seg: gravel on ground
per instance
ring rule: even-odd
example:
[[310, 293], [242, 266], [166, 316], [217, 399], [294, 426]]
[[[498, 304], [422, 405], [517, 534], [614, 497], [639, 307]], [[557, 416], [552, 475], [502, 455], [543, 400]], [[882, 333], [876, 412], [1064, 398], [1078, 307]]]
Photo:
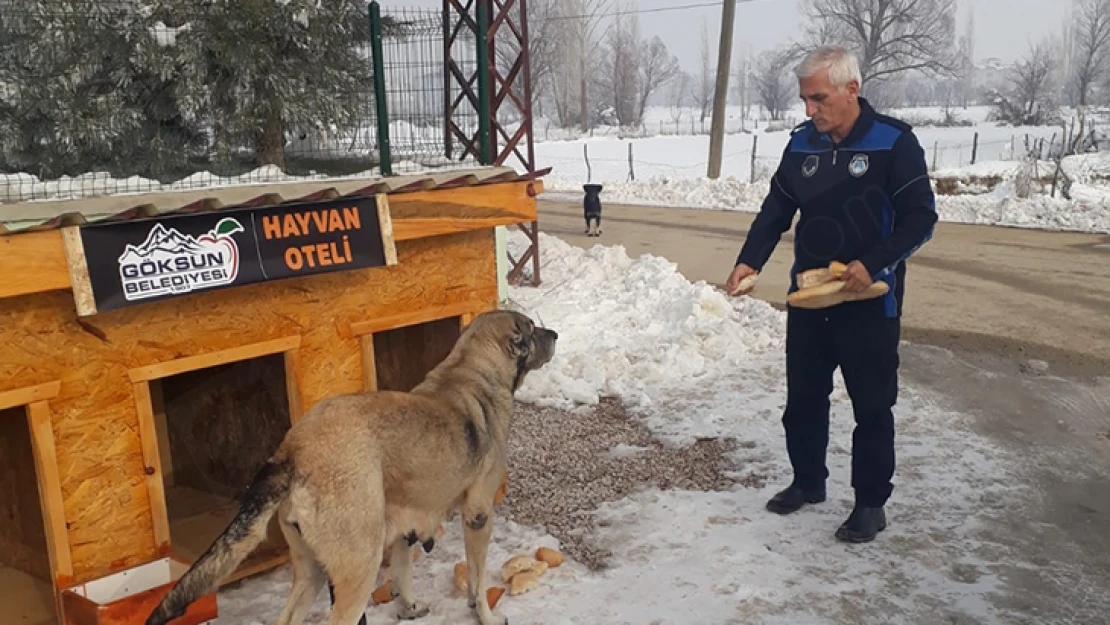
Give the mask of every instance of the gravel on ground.
[[588, 542], [594, 526], [591, 515], [601, 503], [618, 500], [645, 488], [721, 491], [731, 489], [736, 483], [728, 474], [736, 470], [729, 457], [739, 444], [732, 439], [702, 439], [685, 448], [676, 448], [659, 442], [618, 400], [605, 399], [588, 411], [572, 412], [517, 403], [509, 441], [509, 490], [498, 511], [515, 522], [542, 528], [560, 541], [566, 554], [594, 571], [604, 569], [611, 554], [601, 546]]

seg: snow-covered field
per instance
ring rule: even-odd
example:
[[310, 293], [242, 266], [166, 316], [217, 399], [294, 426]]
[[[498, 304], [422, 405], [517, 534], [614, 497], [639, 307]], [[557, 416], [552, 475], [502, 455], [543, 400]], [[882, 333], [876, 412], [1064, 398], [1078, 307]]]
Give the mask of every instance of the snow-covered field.
[[[665, 137], [626, 140], [599, 138], [569, 142], [552, 142], [536, 144], [537, 166], [554, 168], [544, 181], [548, 197], [581, 201], [581, 185], [590, 180], [604, 185], [601, 202], [753, 212], [759, 209], [789, 133], [760, 134], [758, 153], [768, 155], [757, 160], [757, 181], [751, 184], [751, 135], [726, 136], [721, 179], [713, 180], [706, 178], [707, 136]], [[1070, 200], [1050, 196], [1048, 184], [1024, 199], [1018, 195], [1015, 182], [1023, 164], [1008, 159], [1008, 147], [993, 156], [981, 146], [980, 159], [975, 166], [959, 166], [940, 157], [932, 176], [973, 181], [977, 178], [999, 177], [1003, 183], [978, 195], [938, 195], [938, 210], [943, 221], [1093, 232], [1110, 232], [1110, 151], [1066, 158], [1063, 170], [1075, 179]], [[968, 131], [961, 128], [925, 128], [917, 131], [931, 160], [930, 146], [943, 137]], [[633, 144], [635, 181], [629, 181], [628, 145]], [[1052, 162], [1038, 163], [1038, 176], [1051, 178]], [[1032, 136], [1051, 138], [1051, 128], [1029, 128]], [[590, 166], [588, 173], [583, 158], [583, 145], [588, 150]], [[979, 128], [982, 137], [994, 138], [985, 126]], [[996, 133], [1010, 130], [996, 127]]]
[[[581, 185], [587, 182], [603, 183], [602, 202], [757, 212], [768, 188], [769, 180], [790, 137], [789, 130], [765, 132], [766, 122], [753, 132], [725, 134], [721, 177], [717, 180], [707, 179], [709, 140], [706, 135], [619, 137], [620, 130], [594, 131], [594, 136], [536, 142], [537, 166], [554, 168], [544, 183], [550, 197], [581, 201]], [[997, 176], [1003, 183], [975, 194], [938, 197], [938, 210], [943, 221], [1110, 233], [1110, 152], [1067, 158], [1063, 169], [1077, 180], [1069, 201], [1059, 195], [1051, 197], [1049, 184], [1035, 190], [1029, 197], [1019, 197], [1015, 183], [1020, 171], [1026, 144], [1059, 145], [1061, 129], [1053, 127], [1006, 127], [987, 121], [988, 107], [956, 109], [957, 118], [975, 123], [972, 127], [943, 127], [927, 124], [914, 127], [935, 180], [942, 177], [964, 181], [963, 191], [973, 191], [980, 180]], [[892, 114], [912, 122], [941, 119], [944, 113], [937, 107], [902, 109]], [[666, 107], [651, 109], [645, 125], [668, 123]], [[1052, 162], [1040, 162], [1036, 176], [1051, 178]], [[803, 111], [794, 108], [789, 115], [795, 122], [804, 119]], [[729, 119], [739, 125], [739, 110], [730, 106]], [[970, 165], [976, 133], [979, 139], [975, 165]], [[691, 119], [696, 113], [681, 110], [682, 119]]]
[[[784, 315], [753, 298], [731, 299], [704, 283], [689, 283], [665, 258], [629, 258], [622, 248], [597, 246], [585, 251], [543, 234], [540, 249], [546, 280], [541, 288], [512, 288], [510, 303], [561, 333], [557, 355], [546, 368], [532, 375], [520, 392], [521, 400], [575, 409], [591, 405], [603, 396], [616, 396], [628, 403], [658, 437], [681, 446], [701, 437], [732, 437], [742, 442], [736, 459], [749, 486], [717, 493], [647, 490], [597, 509], [595, 538], [618, 555], [614, 568], [596, 574], [571, 561], [542, 575], [539, 588], [523, 595], [503, 597], [498, 607], [514, 623], [691, 624], [974, 623], [986, 625], [1011, 621], [996, 599], [1007, 590], [1000, 566], [1036, 566], [1006, 547], [981, 540], [979, 532], [996, 515], [1020, 513], [1011, 507], [1023, 499], [1021, 480], [1013, 478], [1021, 463], [970, 430], [970, 417], [943, 409], [930, 391], [904, 384], [897, 410], [899, 464], [888, 529], [871, 546], [853, 547], [837, 543], [831, 534], [850, 510], [849, 470], [852, 414], [840, 376], [833, 394], [829, 502], [784, 519], [763, 511], [763, 502], [790, 479], [779, 421], [784, 395]], [[441, 625], [473, 622], [464, 598], [452, 589], [452, 567], [465, 557], [458, 523], [453, 521], [434, 552], [416, 562], [417, 597], [432, 606], [422, 623]], [[288, 568], [282, 568], [220, 593], [220, 623], [251, 624], [273, 622], [292, 583]], [[559, 547], [557, 540], [539, 531], [498, 519], [489, 558], [495, 568], [512, 555], [532, 552], [540, 545]], [[396, 604], [367, 608], [370, 624], [396, 623]], [[320, 594], [309, 622], [325, 623], [328, 611], [326, 592]], [[519, 252], [523, 235], [513, 232], [509, 246]]]
[[[551, 141], [536, 143], [537, 165], [555, 167], [554, 175], [560, 180], [582, 184], [591, 173], [592, 181], [625, 180], [629, 179], [629, 145], [632, 145], [633, 171], [637, 180], [661, 176], [678, 177], [705, 176], [708, 159], [708, 136], [659, 136], [646, 138], [624, 139], [613, 137], [596, 137], [571, 141]], [[915, 131], [931, 166], [935, 150], [937, 169], [958, 167], [970, 164], [974, 134], [977, 129], [981, 135], [977, 162], [1011, 160], [1011, 138], [1015, 138], [1014, 153], [1018, 158], [1022, 153], [1026, 132], [1031, 136], [1030, 141], [1043, 138], [1047, 144], [1059, 129], [1044, 127], [1002, 128], [993, 126], [982, 126], [978, 128], [922, 128]], [[753, 139], [759, 140], [756, 146], [757, 162], [763, 170], [774, 169], [790, 137], [790, 131], [783, 131], [725, 135], [723, 148], [722, 176], [732, 176], [746, 181], [750, 177]], [[591, 169], [587, 172], [586, 155]]]

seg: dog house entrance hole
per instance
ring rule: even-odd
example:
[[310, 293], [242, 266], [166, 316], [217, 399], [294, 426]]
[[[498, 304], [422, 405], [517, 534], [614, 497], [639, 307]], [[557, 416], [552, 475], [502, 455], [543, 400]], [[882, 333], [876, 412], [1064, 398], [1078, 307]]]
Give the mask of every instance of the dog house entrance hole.
[[[194, 562], [226, 528], [239, 510], [239, 499], [255, 474], [277, 448], [291, 424], [284, 359], [284, 354], [278, 353], [181, 373], [150, 382], [151, 398], [163, 479], [172, 554], [186, 562]], [[268, 537], [240, 566], [237, 578], [285, 556], [287, 547], [275, 522], [271, 520]]]
[[0, 410], [0, 605], [6, 618], [22, 625], [53, 625], [56, 619], [54, 592], [42, 503], [38, 488], [38, 480], [26, 407], [19, 406]]
[[461, 334], [460, 316], [453, 316], [378, 332], [373, 335], [377, 388], [383, 390], [409, 391], [423, 380], [427, 373], [445, 359]]

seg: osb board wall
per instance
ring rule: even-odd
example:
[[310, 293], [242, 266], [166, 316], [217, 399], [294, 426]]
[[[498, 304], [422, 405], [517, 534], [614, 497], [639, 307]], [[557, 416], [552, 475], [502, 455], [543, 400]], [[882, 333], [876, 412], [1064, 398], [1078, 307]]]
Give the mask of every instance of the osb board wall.
[[489, 229], [399, 243], [397, 266], [304, 277], [192, 295], [77, 319], [69, 290], [0, 299], [0, 391], [60, 380], [60, 393], [50, 403], [75, 580], [79, 582], [151, 559], [158, 552], [154, 540], [129, 369], [287, 336], [301, 335], [299, 371], [305, 410], [329, 394], [360, 391], [362, 384], [360, 340], [349, 332], [350, 323], [476, 300], [494, 309], [497, 301], [494, 233]]
[[162, 403], [168, 435], [174, 483], [228, 498], [236, 498], [278, 446], [291, 424], [286, 390], [284, 360], [281, 353], [180, 374], [160, 380]]
[[37, 488], [35, 466], [25, 408], [20, 407], [0, 410], [0, 566], [7, 566], [44, 580], [52, 579], [50, 568], [41, 503]]
[[421, 381], [426, 373], [447, 356], [460, 334], [461, 329], [459, 317], [455, 317], [403, 327], [374, 334], [374, 346], [378, 389], [408, 391]]

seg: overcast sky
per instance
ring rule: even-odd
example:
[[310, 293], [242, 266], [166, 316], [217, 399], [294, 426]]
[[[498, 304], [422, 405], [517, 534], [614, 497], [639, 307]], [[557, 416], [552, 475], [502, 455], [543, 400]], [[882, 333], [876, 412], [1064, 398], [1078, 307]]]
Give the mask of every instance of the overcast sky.
[[[978, 59], [998, 57], [1008, 62], [1023, 53], [1031, 42], [1061, 31], [1071, 0], [957, 0], [960, 7], [959, 30], [964, 31], [967, 13], [973, 6], [975, 14], [976, 55]], [[707, 20], [714, 60], [719, 34], [718, 26], [721, 10], [719, 6], [706, 8], [687, 8], [673, 11], [643, 12], [639, 16], [643, 37], [659, 35], [687, 71], [694, 72], [700, 64], [702, 23]], [[798, 8], [799, 0], [739, 0], [734, 33], [734, 50], [748, 44], [757, 52], [772, 48], [799, 35], [803, 17]], [[702, 3], [706, 0], [634, 0], [637, 8], [647, 10]], [[402, 4], [436, 7], [442, 6], [441, 0], [411, 0]], [[395, 2], [385, 0], [383, 6], [398, 6]]]

